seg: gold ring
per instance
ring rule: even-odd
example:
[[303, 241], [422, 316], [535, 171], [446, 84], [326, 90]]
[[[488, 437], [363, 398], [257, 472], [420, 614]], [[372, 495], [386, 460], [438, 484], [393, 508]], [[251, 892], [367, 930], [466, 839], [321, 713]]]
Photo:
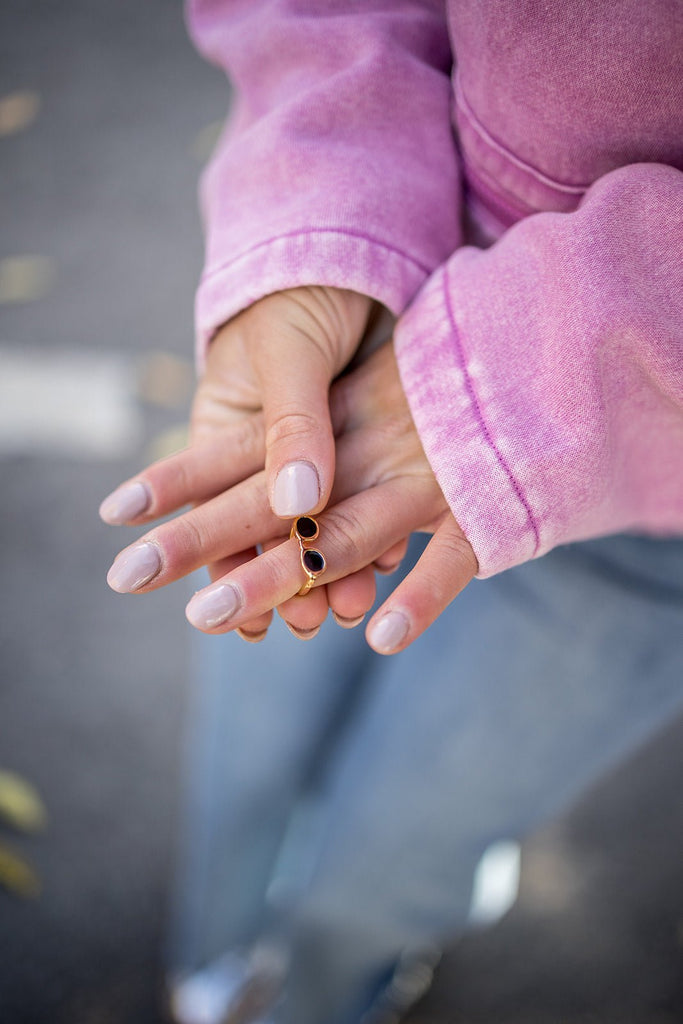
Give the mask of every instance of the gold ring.
[[319, 534], [319, 527], [317, 521], [309, 516], [300, 516], [295, 519], [292, 525], [290, 533], [290, 538], [296, 537], [299, 541], [301, 545], [315, 540]]
[[326, 570], [326, 561], [323, 555], [319, 550], [304, 546], [317, 538], [319, 534], [319, 526], [315, 519], [309, 516], [299, 516], [293, 523], [290, 533], [290, 538], [296, 538], [299, 543], [301, 565], [306, 575], [306, 579], [297, 596], [303, 596], [310, 590], [316, 579]]

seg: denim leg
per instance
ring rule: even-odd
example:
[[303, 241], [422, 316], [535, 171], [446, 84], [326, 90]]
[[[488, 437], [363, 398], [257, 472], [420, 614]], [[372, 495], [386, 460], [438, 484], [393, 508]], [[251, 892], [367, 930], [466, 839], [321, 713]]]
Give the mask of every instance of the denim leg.
[[229, 949], [247, 947], [263, 927], [270, 912], [265, 896], [292, 813], [346, 716], [369, 651], [364, 643], [352, 642], [348, 634], [329, 622], [315, 641], [303, 643], [293, 638], [276, 619], [265, 642], [258, 645], [246, 644], [234, 635], [193, 638], [195, 674], [190, 686], [184, 774], [180, 816], [181, 842], [172, 900], [168, 954], [169, 968], [173, 973], [193, 970]]
[[398, 657], [374, 659], [372, 685], [366, 687], [353, 722], [331, 760], [324, 787], [325, 827], [314, 876], [300, 908], [288, 1000], [281, 1017], [288, 1024], [357, 1024], [380, 978], [402, 950], [454, 935], [464, 927], [470, 900], [473, 869], [486, 847], [495, 839], [520, 837], [574, 800], [584, 788], [663, 726], [683, 705], [683, 543], [616, 537], [563, 549], [490, 580], [472, 583], [422, 639]]

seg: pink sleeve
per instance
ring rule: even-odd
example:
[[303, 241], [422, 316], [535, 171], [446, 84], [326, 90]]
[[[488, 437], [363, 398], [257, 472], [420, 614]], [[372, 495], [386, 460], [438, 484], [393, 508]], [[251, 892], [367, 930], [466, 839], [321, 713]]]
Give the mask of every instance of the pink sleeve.
[[403, 381], [423, 446], [454, 514], [475, 549], [483, 577], [543, 554], [558, 544], [632, 529], [660, 535], [683, 533], [683, 172], [660, 164], [636, 164], [609, 173], [589, 189], [576, 213], [538, 213], [515, 225], [490, 251], [462, 248], [432, 276], [398, 326], [395, 343]]
[[188, 9], [190, 30], [200, 51], [227, 71], [238, 95], [228, 128], [202, 180], [202, 202], [207, 231], [207, 260], [197, 299], [199, 356], [214, 330], [242, 308], [275, 291], [302, 284], [324, 284], [352, 289], [369, 295], [399, 314], [432, 271], [460, 244], [460, 184], [456, 150], [450, 125], [450, 52], [443, 0], [274, 0], [191, 0]]

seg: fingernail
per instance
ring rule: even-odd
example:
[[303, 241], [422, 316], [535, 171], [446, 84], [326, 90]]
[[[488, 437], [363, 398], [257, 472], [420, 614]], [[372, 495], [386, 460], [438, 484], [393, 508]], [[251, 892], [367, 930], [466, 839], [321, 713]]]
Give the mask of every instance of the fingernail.
[[267, 628], [258, 632], [249, 631], [238, 628], [235, 631], [240, 638], [249, 643], [259, 643], [267, 637], [268, 630]]
[[151, 498], [148, 488], [142, 482], [134, 482], [119, 487], [103, 500], [99, 510], [100, 517], [109, 524], [114, 525], [124, 524], [142, 514], [149, 506]]
[[408, 619], [401, 613], [396, 611], [390, 611], [370, 627], [368, 639], [372, 647], [380, 653], [392, 653], [406, 637], [409, 627]]
[[218, 585], [195, 595], [190, 601], [186, 609], [186, 615], [191, 624], [202, 629], [210, 629], [222, 624], [232, 617], [242, 604], [242, 596], [236, 585], [230, 583]]
[[320, 490], [317, 472], [312, 464], [304, 461], [299, 461], [288, 464], [280, 470], [276, 478], [273, 493], [273, 511], [277, 516], [286, 517], [302, 515], [314, 509], [320, 499]]
[[285, 621], [285, 624], [292, 635], [301, 640], [310, 640], [317, 636], [321, 628], [319, 625], [310, 629], [305, 630], [296, 628]]
[[394, 573], [399, 567], [401, 563], [399, 562], [389, 566], [384, 566], [378, 563], [374, 563], [375, 570], [378, 574], [385, 575], [389, 575]]
[[155, 577], [161, 569], [161, 557], [158, 549], [153, 543], [142, 543], [121, 553], [115, 560], [111, 567], [107, 576], [107, 582], [112, 589], [120, 593], [129, 593], [137, 590]]
[[333, 616], [338, 625], [343, 628], [348, 629], [354, 628], [362, 622], [365, 617], [365, 614], [353, 618], [343, 617], [338, 615], [333, 610]]

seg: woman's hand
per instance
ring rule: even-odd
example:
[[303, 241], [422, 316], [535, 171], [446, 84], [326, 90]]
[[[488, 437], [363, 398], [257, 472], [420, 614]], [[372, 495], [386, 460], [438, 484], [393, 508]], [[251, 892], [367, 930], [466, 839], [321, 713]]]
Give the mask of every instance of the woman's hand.
[[[354, 356], [376, 306], [370, 298], [350, 291], [324, 287], [302, 287], [267, 296], [224, 325], [212, 340], [193, 404], [188, 457], [149, 470], [118, 488], [101, 506], [100, 513], [107, 523], [141, 525], [188, 501], [201, 504], [265, 466], [268, 497], [276, 516], [289, 517], [323, 508], [328, 502], [334, 474], [334, 439], [330, 420], [328, 394], [330, 382]], [[217, 579], [234, 565], [251, 558], [257, 553], [251, 545], [245, 551], [209, 565], [210, 577]], [[262, 639], [271, 617], [269, 613], [240, 631], [245, 639]], [[374, 594], [372, 573], [346, 588], [352, 596], [356, 590]], [[230, 427], [230, 450], [225, 449], [221, 434]], [[205, 458], [196, 463], [193, 453], [200, 445]]]
[[[419, 562], [394, 591], [367, 626], [369, 645], [384, 654], [401, 650], [418, 637], [474, 575], [478, 567], [472, 548], [453, 519], [420, 445], [401, 385], [391, 343], [387, 343], [352, 373], [336, 382], [331, 393], [330, 409], [336, 435], [336, 475], [329, 508], [319, 516], [320, 534], [314, 545], [324, 553], [328, 567], [318, 583], [325, 583], [332, 608], [362, 606], [365, 612], [372, 602], [367, 593], [345, 595], [349, 577], [364, 580], [376, 560], [389, 565], [393, 556], [400, 558], [405, 537], [417, 530], [435, 533]], [[145, 592], [174, 581], [205, 563], [221, 564], [226, 573], [192, 597], [186, 612], [191, 623], [207, 633], [223, 633], [257, 620], [277, 605], [288, 622], [298, 630], [316, 629], [328, 611], [319, 584], [304, 597], [296, 596], [305, 580], [297, 540], [283, 539], [283, 525], [269, 507], [266, 475], [262, 471], [244, 479], [254, 461], [254, 452], [262, 450], [265, 425], [254, 420], [248, 440], [240, 422], [147, 470], [136, 481], [152, 495], [152, 514], [164, 515], [188, 502], [203, 501], [202, 505], [155, 529], [118, 557], [109, 575], [115, 590]], [[246, 562], [241, 554], [259, 544], [268, 550]], [[214, 490], [219, 477], [221, 494]]]

